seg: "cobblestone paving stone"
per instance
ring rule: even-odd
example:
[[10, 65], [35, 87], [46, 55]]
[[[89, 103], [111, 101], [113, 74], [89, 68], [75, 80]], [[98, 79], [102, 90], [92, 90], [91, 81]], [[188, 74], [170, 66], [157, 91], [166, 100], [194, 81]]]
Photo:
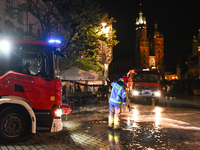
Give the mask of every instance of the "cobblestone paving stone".
[[[11, 144], [5, 145], [0, 143], [0, 150], [109, 150], [155, 150], [159, 149], [172, 150], [196, 150], [200, 149], [200, 129], [190, 129], [172, 128], [167, 126], [167, 122], [160, 125], [156, 127], [156, 122], [152, 118], [155, 118], [155, 112], [153, 112], [154, 108], [146, 106], [143, 106], [140, 108], [141, 112], [141, 116], [145, 121], [134, 122], [133, 120], [127, 121], [127, 114], [122, 112], [121, 121], [122, 131], [115, 131], [107, 129], [108, 106], [103, 107], [87, 108], [86, 110], [82, 109], [80, 110], [74, 111], [69, 115], [67, 121], [63, 117], [63, 122], [64, 128], [61, 132], [51, 133], [43, 133], [31, 134], [22, 142]], [[198, 120], [199, 116], [200, 110], [186, 109], [178, 109], [178, 112], [175, 108], [165, 110], [162, 117], [171, 118], [167, 121], [170, 123], [175, 120], [182, 121], [181, 123], [185, 122], [185, 127], [190, 126], [200, 127], [200, 121]], [[192, 122], [192, 124], [187, 123], [187, 121]], [[111, 139], [110, 137], [116, 137]], [[149, 121], [147, 118], [150, 117]]]

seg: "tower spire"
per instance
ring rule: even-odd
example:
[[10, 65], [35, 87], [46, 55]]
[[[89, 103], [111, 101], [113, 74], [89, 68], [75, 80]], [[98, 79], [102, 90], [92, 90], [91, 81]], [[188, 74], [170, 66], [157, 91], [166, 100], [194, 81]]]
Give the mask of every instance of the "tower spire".
[[142, 5], [140, 2], [140, 9], [139, 18], [136, 19], [136, 25], [142, 24], [146, 24], [146, 18], [142, 16], [143, 14], [141, 9], [141, 5]]

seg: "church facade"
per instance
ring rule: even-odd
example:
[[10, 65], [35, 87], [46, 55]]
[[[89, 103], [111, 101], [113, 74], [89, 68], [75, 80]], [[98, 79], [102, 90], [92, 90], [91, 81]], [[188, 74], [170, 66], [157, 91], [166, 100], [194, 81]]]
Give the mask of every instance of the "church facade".
[[[140, 10], [139, 16], [136, 20], [135, 27], [135, 40], [133, 49], [134, 51], [134, 56], [131, 58], [119, 61], [112, 61], [109, 67], [109, 78], [111, 81], [115, 81], [119, 79], [121, 76], [126, 75], [127, 72], [132, 69], [145, 69], [149, 68], [154, 69], [158, 69], [163, 76], [164, 74], [164, 38], [162, 34], [158, 31], [158, 26], [156, 22], [154, 23], [155, 28], [152, 37], [148, 38], [147, 33], [147, 24], [146, 17], [144, 17], [142, 12]], [[123, 65], [123, 70], [118, 68], [122, 63]]]
[[164, 73], [164, 38], [162, 34], [158, 32], [157, 25], [157, 23], [155, 23], [155, 30], [152, 37], [151, 38], [147, 38], [147, 25], [146, 18], [142, 16], [143, 14], [141, 11], [139, 14], [139, 18], [136, 19], [136, 32], [135, 51], [135, 63], [136, 69], [144, 69], [148, 68], [157, 69], [162, 73]]

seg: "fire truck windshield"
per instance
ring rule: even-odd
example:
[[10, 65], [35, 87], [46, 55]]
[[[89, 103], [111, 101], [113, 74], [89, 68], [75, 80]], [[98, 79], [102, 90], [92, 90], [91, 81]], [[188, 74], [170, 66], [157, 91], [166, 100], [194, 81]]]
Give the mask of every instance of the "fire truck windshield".
[[4, 74], [9, 71], [12, 71], [20, 73], [32, 75], [39, 76], [50, 79], [53, 79], [55, 76], [55, 68], [56, 64], [54, 53], [56, 49], [57, 48], [47, 45], [40, 45], [32, 44], [34, 45], [28, 44], [21, 44], [17, 43], [19, 44], [13, 44], [9, 53], [9, 54], [5, 55], [0, 52], [0, 76]]
[[159, 80], [159, 74], [157, 74], [150, 72], [138, 72], [134, 74], [133, 79], [134, 82], [158, 82]]

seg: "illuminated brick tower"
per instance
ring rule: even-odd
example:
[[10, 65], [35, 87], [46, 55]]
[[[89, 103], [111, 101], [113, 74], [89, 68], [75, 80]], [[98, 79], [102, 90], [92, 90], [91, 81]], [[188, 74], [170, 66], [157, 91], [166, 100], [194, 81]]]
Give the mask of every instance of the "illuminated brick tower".
[[140, 10], [139, 16], [140, 17], [136, 19], [136, 35], [135, 52], [135, 61], [137, 68], [148, 68], [149, 66], [149, 41], [147, 37], [147, 25], [146, 18], [142, 16], [143, 14]]
[[[160, 71], [160, 73], [164, 74], [164, 39], [162, 34], [158, 32], [157, 28], [157, 24], [155, 21], [155, 30], [153, 34], [153, 36], [150, 40], [150, 48], [149, 46], [151, 53], [152, 51], [153, 56], [149, 56], [149, 67], [154, 67]], [[154, 56], [154, 60], [153, 58]]]
[[143, 14], [140, 10], [139, 16], [140, 17], [136, 19], [136, 33], [135, 52], [135, 61], [136, 69], [151, 68], [152, 68], [160, 70], [161, 73], [164, 73], [164, 40], [163, 35], [159, 33], [157, 27], [157, 23], [155, 23], [155, 30], [153, 34], [153, 37], [150, 39], [147, 38], [147, 26], [146, 17], [142, 17]]

